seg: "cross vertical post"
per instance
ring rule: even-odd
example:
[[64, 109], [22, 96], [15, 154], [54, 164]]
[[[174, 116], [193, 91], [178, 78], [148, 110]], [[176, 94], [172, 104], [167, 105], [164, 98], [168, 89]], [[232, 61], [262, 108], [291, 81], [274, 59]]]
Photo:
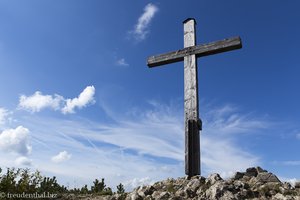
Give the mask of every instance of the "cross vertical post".
[[[200, 122], [199, 117], [198, 89], [197, 60], [195, 54], [184, 56], [184, 108], [185, 130], [185, 173], [189, 176], [200, 175], [200, 142], [199, 131], [200, 127], [198, 122]], [[191, 47], [196, 45], [196, 36], [195, 29], [196, 23], [194, 19], [189, 18], [183, 22], [184, 24], [184, 48]]]

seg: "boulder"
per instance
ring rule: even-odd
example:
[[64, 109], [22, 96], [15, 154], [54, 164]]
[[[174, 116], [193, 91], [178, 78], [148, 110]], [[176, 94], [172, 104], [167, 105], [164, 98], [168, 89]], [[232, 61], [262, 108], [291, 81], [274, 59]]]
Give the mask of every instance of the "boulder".
[[141, 196], [143, 197], [148, 195], [152, 195], [152, 194], [155, 190], [155, 188], [151, 185], [149, 186], [144, 186], [138, 189], [137, 193]]
[[152, 195], [152, 197], [156, 200], [168, 200], [170, 196], [171, 195], [167, 192], [161, 192], [155, 191]]
[[138, 194], [137, 192], [134, 192], [132, 193], [128, 195], [127, 194], [126, 200], [143, 200], [143, 197]]
[[262, 167], [257, 166], [256, 169], [257, 172], [259, 173], [264, 172], [268, 172], [268, 171], [261, 168]]
[[242, 178], [244, 178], [242, 177], [246, 174], [241, 172], [236, 172], [233, 178], [234, 180], [238, 180]]
[[196, 191], [200, 188], [201, 184], [201, 180], [199, 179], [194, 179], [192, 180], [188, 183], [186, 187], [190, 189], [194, 192], [196, 193]]
[[300, 182], [296, 182], [295, 184], [295, 188], [300, 189]]
[[258, 173], [256, 168], [253, 167], [251, 168], [246, 169], [246, 171], [245, 176], [252, 177], [256, 177]]
[[226, 191], [227, 191], [228, 186], [223, 182], [217, 181], [219, 182], [216, 182], [212, 185], [211, 186], [206, 192], [205, 194], [208, 199], [213, 200], [217, 200], [221, 198], [219, 197], [222, 197], [225, 192]]
[[219, 174], [215, 173], [210, 175], [209, 175], [205, 182], [207, 184], [208, 183], [212, 185], [221, 180], [223, 180], [220, 176]]
[[272, 182], [281, 182], [277, 177], [277, 176], [271, 173], [265, 172], [261, 172], [263, 173], [259, 173], [256, 178], [257, 180], [258, 181], [263, 183]]
[[222, 179], [220, 175], [215, 173], [210, 175], [206, 178], [199, 176], [176, 178], [178, 179], [169, 179], [157, 182], [155, 184], [146, 186], [139, 187], [132, 191], [132, 192], [121, 195], [117, 194], [110, 196], [103, 196], [91, 194], [86, 195], [83, 197], [70, 194], [66, 194], [62, 200], [80, 199], [83, 200], [157, 200], [233, 200], [247, 199], [256, 200], [300, 200], [300, 182], [297, 182], [293, 188], [290, 183], [282, 183], [277, 177], [277, 176], [259, 167], [253, 167], [248, 169], [244, 172], [239, 172], [235, 173], [234, 177], [230, 179]]

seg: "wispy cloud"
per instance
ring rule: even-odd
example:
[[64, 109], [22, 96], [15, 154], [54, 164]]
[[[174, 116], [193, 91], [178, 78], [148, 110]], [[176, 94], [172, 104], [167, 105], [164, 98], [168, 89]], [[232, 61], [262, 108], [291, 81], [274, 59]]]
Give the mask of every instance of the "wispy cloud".
[[254, 116], [250, 113], [243, 113], [239, 112], [239, 109], [235, 106], [230, 105], [226, 105], [221, 107], [206, 107], [207, 112], [203, 115], [205, 116], [204, 120], [204, 124], [206, 124], [206, 128], [212, 133], [217, 134], [226, 134], [247, 133], [252, 132], [253, 129], [256, 130], [260, 129], [261, 130], [265, 129], [272, 124], [262, 117], [258, 116]]
[[296, 166], [300, 166], [300, 160], [294, 160], [292, 161], [285, 161], [284, 163], [285, 165]]
[[[122, 181], [130, 189], [139, 183], [144, 182], [148, 183], [169, 177], [184, 176], [184, 134], [182, 110], [175, 104], [166, 105], [155, 101], [149, 101], [150, 105], [149, 109], [138, 111], [122, 117], [118, 114], [114, 123], [102, 123], [80, 118], [66, 121], [61, 119], [43, 119], [32, 117], [18, 120], [31, 129], [33, 147], [39, 150], [33, 152], [34, 161], [33, 165], [45, 172], [56, 173], [58, 177], [78, 178], [82, 184], [89, 182], [96, 177], [108, 177], [111, 185], [115, 185]], [[211, 109], [203, 114], [205, 123], [204, 131], [201, 135], [202, 167], [203, 175], [213, 172], [217, 172], [228, 177], [234, 170], [244, 170], [248, 167], [258, 165], [261, 160], [258, 156], [244, 150], [233, 140], [231, 132], [236, 133], [240, 131], [244, 133], [257, 131], [267, 126], [268, 122], [264, 120], [257, 124], [258, 119], [242, 113], [237, 109], [228, 105], [222, 107]], [[72, 159], [67, 162], [61, 162], [59, 166], [55, 163], [47, 162], [47, 158], [51, 157], [58, 162], [70, 158], [72, 153]], [[57, 154], [54, 149], [63, 149], [66, 150]], [[66, 165], [73, 165], [77, 167], [71, 169]], [[81, 171], [86, 171], [83, 175], [79, 175]], [[114, 118], [113, 110], [110, 116]], [[214, 122], [218, 117], [219, 123]]]
[[274, 162], [277, 163], [278, 165], [278, 163], [283, 165], [290, 166], [300, 166], [300, 160], [290, 160], [286, 161], [276, 162], [278, 161]]
[[0, 107], [0, 125], [3, 125], [7, 119], [8, 115], [9, 115], [9, 111], [5, 109]]
[[298, 133], [297, 135], [296, 133], [296, 138], [300, 140], [300, 133]]
[[139, 41], [144, 40], [149, 32], [149, 31], [148, 27], [151, 21], [157, 12], [158, 11], [158, 7], [153, 4], [149, 3], [150, 4], [147, 4], [142, 15], [140, 16], [136, 25], [135, 26], [133, 31], [131, 31], [131, 32], [136, 40]]
[[[202, 138], [201, 144], [202, 158], [203, 170], [205, 174], [213, 172], [220, 173], [223, 177], [227, 177], [232, 176], [235, 171], [241, 171], [251, 166], [257, 166], [260, 162], [260, 158], [254, 155], [250, 152], [247, 152], [241, 149], [238, 144], [235, 143], [224, 137], [208, 136], [203, 135]], [[211, 134], [210, 133], [207, 129], [207, 134]]]
[[15, 129], [7, 129], [3, 131], [0, 135], [0, 149], [4, 151], [10, 152], [14, 152], [23, 155], [28, 155], [31, 151], [32, 147], [29, 140], [29, 131], [28, 129], [23, 127], [24, 126], [19, 126]]
[[117, 59], [116, 64], [119, 66], [129, 66], [129, 65], [124, 58], [122, 58], [118, 60]]
[[[34, 113], [35, 112], [39, 112], [44, 109], [49, 108], [55, 110], [59, 110], [64, 114], [70, 113], [74, 113], [75, 112], [75, 108], [79, 108], [80, 109], [86, 106], [95, 102], [94, 99], [95, 90], [94, 86], [87, 86], [80, 94], [78, 97], [71, 99], [65, 99], [63, 96], [55, 94], [53, 95], [44, 95], [39, 91], [35, 92], [32, 96], [21, 95], [19, 99], [19, 103], [18, 108], [24, 110]], [[0, 112], [0, 118], [1, 116], [1, 110]]]
[[70, 159], [72, 155], [70, 154], [66, 151], [61, 151], [63, 152], [60, 152], [56, 155], [51, 158], [52, 161], [56, 163], [60, 163], [66, 161]]

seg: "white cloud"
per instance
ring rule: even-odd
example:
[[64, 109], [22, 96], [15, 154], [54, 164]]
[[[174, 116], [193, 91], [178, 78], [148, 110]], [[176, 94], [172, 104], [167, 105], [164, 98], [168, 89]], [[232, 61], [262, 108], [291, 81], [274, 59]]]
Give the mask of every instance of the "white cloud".
[[72, 155], [70, 154], [66, 151], [63, 151], [58, 154], [52, 157], [51, 160], [56, 163], [60, 163], [66, 161], [70, 159]]
[[50, 95], [43, 95], [40, 91], [36, 91], [33, 95], [29, 96], [21, 95], [19, 101], [19, 108], [22, 109], [32, 112], [38, 112], [46, 108], [51, 108], [55, 110], [58, 110], [60, 107], [61, 102], [63, 101], [63, 97], [55, 94], [54, 96]]
[[86, 107], [86, 106], [95, 102], [94, 99], [95, 90], [94, 86], [88, 86], [83, 90], [77, 98], [69, 99], [66, 100], [66, 104], [62, 109], [63, 114], [72, 113], [76, 112], [74, 110], [76, 107], [80, 109], [81, 108]]
[[7, 117], [9, 114], [8, 110], [4, 109], [5, 108], [0, 108], [0, 125], [3, 125], [7, 119]]
[[32, 160], [24, 156], [20, 156], [22, 157], [18, 157], [15, 161], [16, 165], [20, 166], [21, 165], [29, 166], [32, 165]]
[[18, 153], [22, 155], [28, 155], [31, 151], [32, 148], [29, 142], [29, 131], [28, 129], [23, 127], [24, 126], [19, 126], [15, 129], [7, 129], [3, 131], [0, 135], [0, 149], [4, 151], [13, 152], [14, 152]]
[[300, 139], [300, 133], [298, 133], [297, 135], [296, 133], [296, 138], [299, 139]]
[[120, 58], [122, 59], [117, 60], [116, 64], [119, 66], [129, 66], [129, 65], [124, 58]]
[[[59, 110], [64, 114], [71, 113], [75, 113], [75, 108], [81, 108], [86, 107], [86, 106], [95, 102], [94, 98], [95, 90], [94, 86], [87, 86], [80, 94], [77, 98], [70, 99], [66, 99], [62, 96], [56, 94], [52, 95], [44, 95], [39, 91], [35, 92], [33, 95], [29, 96], [21, 95], [19, 100], [19, 104], [18, 108], [21, 109], [26, 110], [33, 113], [35, 112], [39, 112], [43, 109], [50, 108], [54, 110]], [[0, 121], [1, 119], [1, 109], [0, 111]]]
[[134, 35], [135, 39], [139, 41], [145, 39], [146, 36], [149, 32], [148, 27], [155, 14], [157, 13], [158, 9], [158, 7], [150, 3], [149, 4], [148, 3], [144, 9], [144, 13], [139, 17], [137, 24], [136, 24], [134, 29], [131, 33]]

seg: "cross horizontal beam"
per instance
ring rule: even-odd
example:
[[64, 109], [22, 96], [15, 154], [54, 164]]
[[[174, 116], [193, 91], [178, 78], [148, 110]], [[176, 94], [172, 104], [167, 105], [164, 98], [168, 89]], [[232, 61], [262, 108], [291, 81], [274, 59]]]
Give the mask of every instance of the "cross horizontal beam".
[[156, 56], [152, 56], [148, 58], [147, 63], [148, 67], [154, 67], [158, 66], [172, 63], [180, 61], [183, 61], [185, 56], [192, 55], [196, 55], [196, 57], [201, 57], [224, 52], [242, 48], [242, 43], [240, 37], [232, 37], [234, 38], [230, 38], [206, 44], [199, 45], [185, 48], [180, 50], [162, 54]]

